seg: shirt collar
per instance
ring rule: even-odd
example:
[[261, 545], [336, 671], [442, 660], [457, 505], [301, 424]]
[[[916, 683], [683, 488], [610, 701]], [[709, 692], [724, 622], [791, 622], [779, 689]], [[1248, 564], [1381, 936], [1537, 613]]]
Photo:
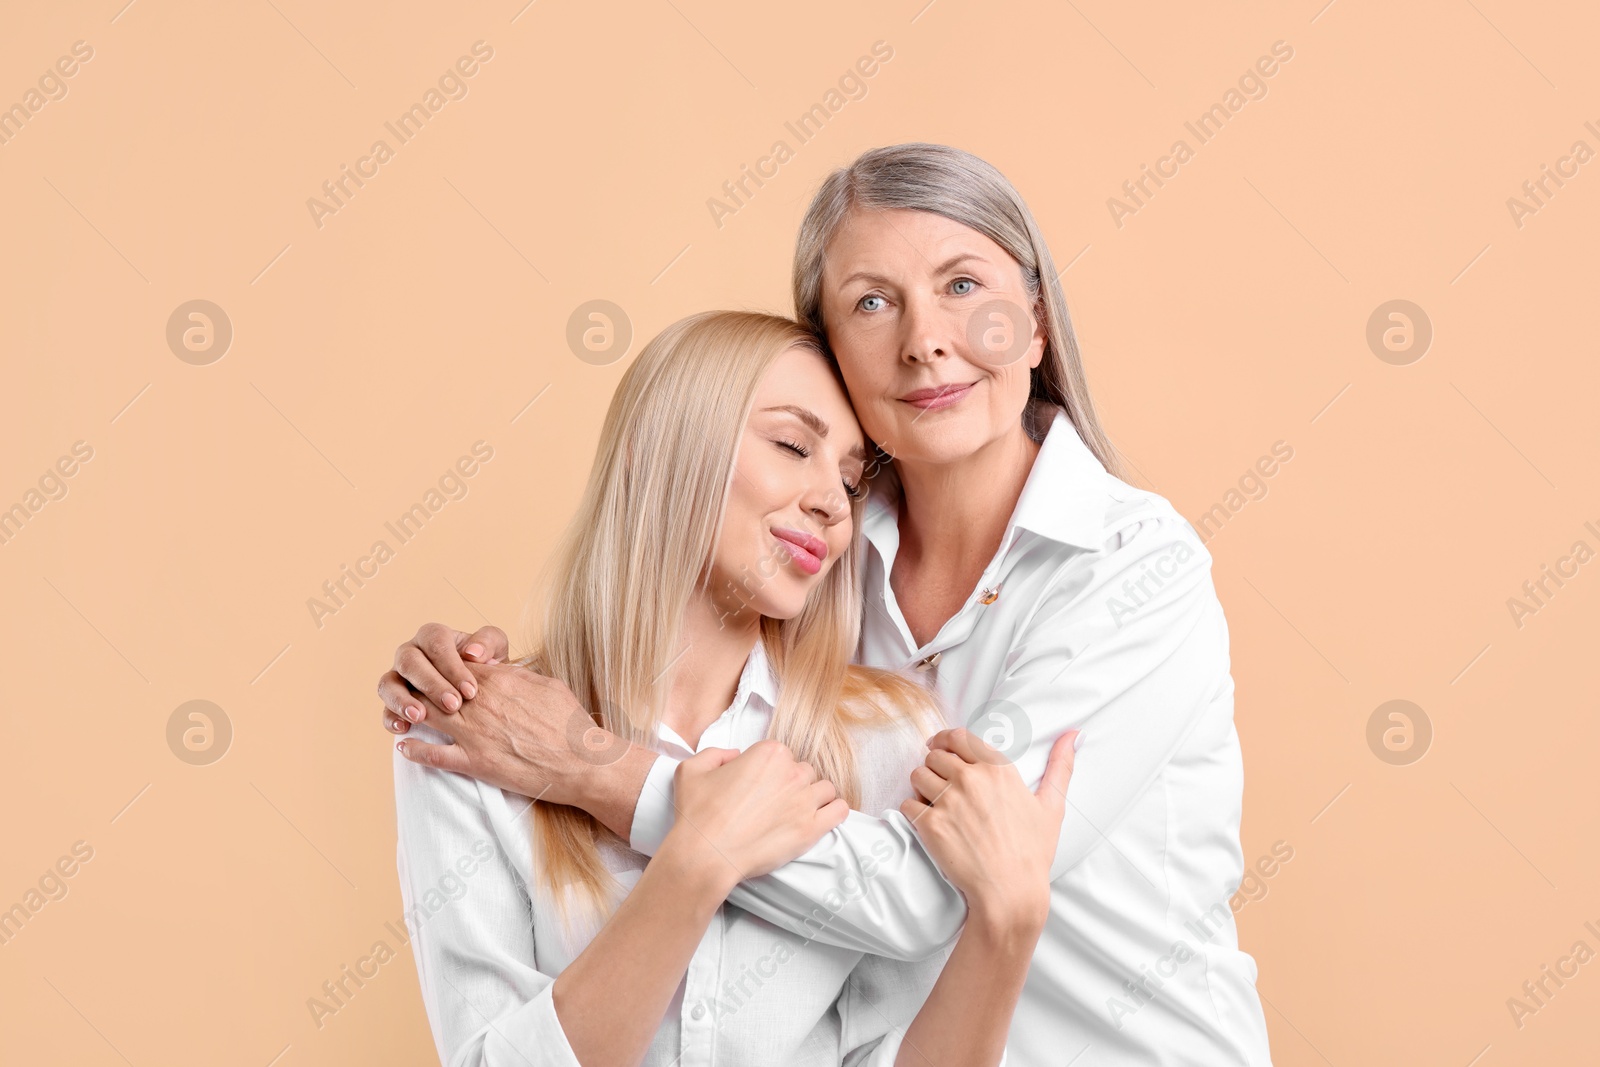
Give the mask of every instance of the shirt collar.
[[1048, 429], [1012, 517], [1012, 524], [1052, 540], [1090, 550], [1101, 549], [1107, 501], [1103, 481], [1107, 471], [1084, 442], [1063, 407], [1041, 402], [1030, 405], [1029, 415], [1039, 424], [1048, 419]]
[[732, 705], [736, 707], [753, 695], [764, 702], [768, 710], [775, 708], [778, 695], [777, 679], [763, 640], [758, 636], [753, 649], [743, 669]]
[[[1087, 446], [1063, 408], [1047, 401], [1031, 400], [1024, 416], [1031, 435], [1038, 441], [1037, 427], [1045, 427], [1042, 442], [1008, 526], [1008, 536], [1013, 526], [1061, 543], [1091, 550], [1102, 548], [1104, 519], [1107, 501], [1102, 480], [1106, 469]], [[898, 547], [899, 480], [892, 478], [868, 497], [863, 520], [863, 534], [885, 560], [892, 559]]]
[[[734, 696], [728, 708], [717, 721], [730, 716], [736, 721], [752, 703], [757, 706], [758, 714], [769, 715], [775, 708], [778, 695], [778, 686], [776, 675], [762, 639], [758, 637], [741, 673]], [[664, 722], [658, 722], [656, 729], [658, 739], [685, 751], [693, 752], [681, 736]], [[702, 745], [709, 729], [702, 732]]]

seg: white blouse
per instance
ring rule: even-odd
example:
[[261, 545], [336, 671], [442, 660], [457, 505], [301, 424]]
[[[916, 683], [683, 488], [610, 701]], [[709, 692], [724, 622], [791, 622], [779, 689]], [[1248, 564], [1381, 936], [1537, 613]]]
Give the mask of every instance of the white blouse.
[[[1211, 557], [1188, 522], [1163, 498], [1109, 475], [1058, 407], [1034, 402], [1030, 434], [1043, 442], [999, 548], [965, 604], [925, 646], [913, 640], [888, 580], [899, 543], [897, 498], [874, 487], [864, 524], [866, 607], [858, 660], [875, 666], [919, 672], [942, 695], [952, 725], [965, 725], [1011, 755], [1025, 781], [1037, 788], [1051, 744], [1069, 728], [1083, 731], [1054, 866], [1051, 911], [1014, 1017], [1008, 1044], [1009, 1062], [1034, 1067], [1143, 1067], [1158, 1064], [1270, 1064], [1254, 959], [1239, 949], [1230, 901], [1240, 887], [1244, 867], [1239, 838], [1243, 777], [1240, 745], [1234, 726], [1228, 628], [1211, 579]], [[810, 852], [763, 878], [743, 882], [728, 899], [782, 927], [795, 930], [833, 880], [879, 850], [893, 855], [861, 897], [847, 902], [816, 940], [902, 959], [918, 959], [944, 945], [964, 921], [965, 907], [896, 809], [876, 817], [853, 813]], [[672, 822], [672, 759], [662, 756], [649, 773], [631, 828], [631, 847], [652, 854]]]
[[[598, 930], [563, 928], [541, 883], [533, 879], [531, 804], [526, 798], [463, 776], [415, 764], [394, 754], [400, 885], [423, 995], [441, 1063], [454, 1067], [579, 1067], [553, 1006], [553, 979], [580, 954]], [[891, 961], [819, 938], [835, 913], [866, 896], [882, 864], [900, 864], [907, 845], [882, 842], [823, 884], [802, 917], [784, 929], [728, 903], [717, 910], [642, 1062], [647, 1067], [737, 1067], [762, 1063], [814, 1067], [893, 1065], [902, 1035], [935, 982], [953, 943], [935, 947], [922, 962]], [[910, 793], [909, 774], [926, 756], [921, 732], [906, 728], [860, 729], [855, 736], [864, 807], [872, 811], [894, 808]], [[769, 661], [759, 640], [743, 670], [733, 703], [702, 735], [699, 746], [742, 749], [767, 735], [777, 691]], [[627, 891], [637, 883], [647, 857], [614, 844], [601, 850], [604, 862]], [[696, 752], [664, 724], [659, 731], [661, 750], [683, 759]], [[420, 724], [409, 736], [437, 743], [442, 735]]]

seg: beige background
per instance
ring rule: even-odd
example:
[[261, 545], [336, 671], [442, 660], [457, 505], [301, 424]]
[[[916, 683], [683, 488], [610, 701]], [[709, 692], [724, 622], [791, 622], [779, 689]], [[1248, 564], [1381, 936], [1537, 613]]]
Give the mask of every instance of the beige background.
[[[1519, 1028], [1506, 1001], [1600, 928], [1594, 659], [1600, 564], [1589, 562], [1519, 627], [1506, 602], [1581, 540], [1600, 550], [1594, 305], [1600, 162], [1590, 162], [1519, 226], [1506, 202], [1581, 141], [1600, 150], [1595, 13], [1581, 4], [1308, 2], [1232, 5], [809, 3], [776, 10], [709, 0], [325, 6], [298, 0], [108, 0], [0, 10], [0, 106], [20, 101], [78, 40], [94, 53], [0, 148], [5, 241], [0, 273], [6, 416], [0, 420], [0, 508], [19, 503], [79, 440], [94, 453], [0, 550], [6, 716], [0, 909], [19, 903], [78, 841], [94, 853], [0, 950], [0, 1062], [92, 1064], [430, 1063], [434, 1055], [408, 948], [318, 1027], [306, 1002], [383, 939], [398, 912], [389, 752], [372, 689], [395, 644], [425, 619], [514, 625], [590, 461], [600, 418], [625, 361], [591, 366], [566, 346], [568, 315], [593, 298], [622, 306], [640, 343], [677, 316], [714, 306], [788, 310], [788, 262], [799, 214], [821, 176], [868, 146], [917, 139], [954, 143], [990, 159], [1025, 193], [1053, 245], [1107, 426], [1145, 481], [1197, 524], [1213, 505], [1242, 504], [1208, 540], [1229, 622], [1247, 776], [1243, 845], [1251, 860], [1284, 841], [1295, 854], [1238, 913], [1244, 945], [1255, 957], [1279, 1065], [1594, 1063], [1600, 963], [1588, 963]], [[479, 439], [494, 458], [320, 628], [306, 602], [357, 559]], [[1421, 306], [1435, 334], [1421, 360], [1394, 366], [1367, 345], [1368, 317], [1396, 298]], [[1368, 718], [1389, 699], [1414, 701], [1434, 732], [1424, 759], [1395, 766], [1367, 744]], [[209, 366], [179, 360], [165, 338], [174, 309], [199, 298], [221, 306], [235, 336]], [[223, 759], [194, 766], [168, 748], [168, 719], [191, 699], [220, 706], [233, 732]], [[384, 130], [480, 39], [494, 54], [406, 145]], [[894, 54], [807, 144], [785, 130], [879, 40]], [[1206, 145], [1185, 130], [1278, 41], [1294, 54]], [[305, 202], [382, 137], [395, 156], [319, 228]], [[706, 201], [782, 138], [794, 156], [719, 228]], [[1182, 137], [1195, 156], [1118, 227], [1106, 202]], [[1277, 441], [1294, 449], [1257, 500], [1227, 495]]]

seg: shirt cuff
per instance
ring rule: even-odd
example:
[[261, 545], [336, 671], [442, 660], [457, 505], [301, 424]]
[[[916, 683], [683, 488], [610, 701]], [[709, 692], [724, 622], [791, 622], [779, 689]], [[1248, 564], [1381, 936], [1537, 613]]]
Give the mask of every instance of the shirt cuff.
[[844, 1060], [844, 1067], [894, 1067], [905, 1031], [896, 1029], [878, 1039], [872, 1044], [870, 1052], [864, 1057], [857, 1058], [854, 1054]]
[[[852, 1052], [843, 1062], [843, 1067], [894, 1067], [906, 1033], [905, 1029], [896, 1029], [877, 1039], [869, 1046], [865, 1046]], [[997, 1067], [1008, 1067], [1009, 1044], [1003, 1051]], [[869, 1049], [864, 1058], [856, 1058]]]
[[483, 1035], [481, 1062], [485, 1064], [514, 1064], [519, 1066], [535, 1064], [539, 1067], [583, 1067], [571, 1047], [554, 1007], [552, 980], [534, 998], [500, 1023], [491, 1023]]
[[654, 856], [674, 822], [676, 810], [674, 781], [677, 767], [681, 761], [665, 755], [658, 755], [647, 776], [637, 802], [630, 830], [630, 849], [645, 855]]

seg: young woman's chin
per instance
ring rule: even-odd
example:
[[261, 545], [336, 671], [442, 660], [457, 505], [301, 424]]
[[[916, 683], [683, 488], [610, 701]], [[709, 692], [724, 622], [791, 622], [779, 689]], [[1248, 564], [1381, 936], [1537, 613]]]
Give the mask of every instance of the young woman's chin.
[[798, 617], [805, 608], [814, 583], [810, 582], [802, 584], [795, 582], [793, 588], [776, 591], [759, 606], [760, 613], [764, 616], [780, 621], [787, 621]]
[[751, 609], [761, 616], [780, 621], [787, 621], [798, 617], [806, 607], [809, 598], [821, 584], [828, 573], [829, 567], [814, 576], [794, 572], [786, 566], [775, 578], [764, 585], [749, 603]]

